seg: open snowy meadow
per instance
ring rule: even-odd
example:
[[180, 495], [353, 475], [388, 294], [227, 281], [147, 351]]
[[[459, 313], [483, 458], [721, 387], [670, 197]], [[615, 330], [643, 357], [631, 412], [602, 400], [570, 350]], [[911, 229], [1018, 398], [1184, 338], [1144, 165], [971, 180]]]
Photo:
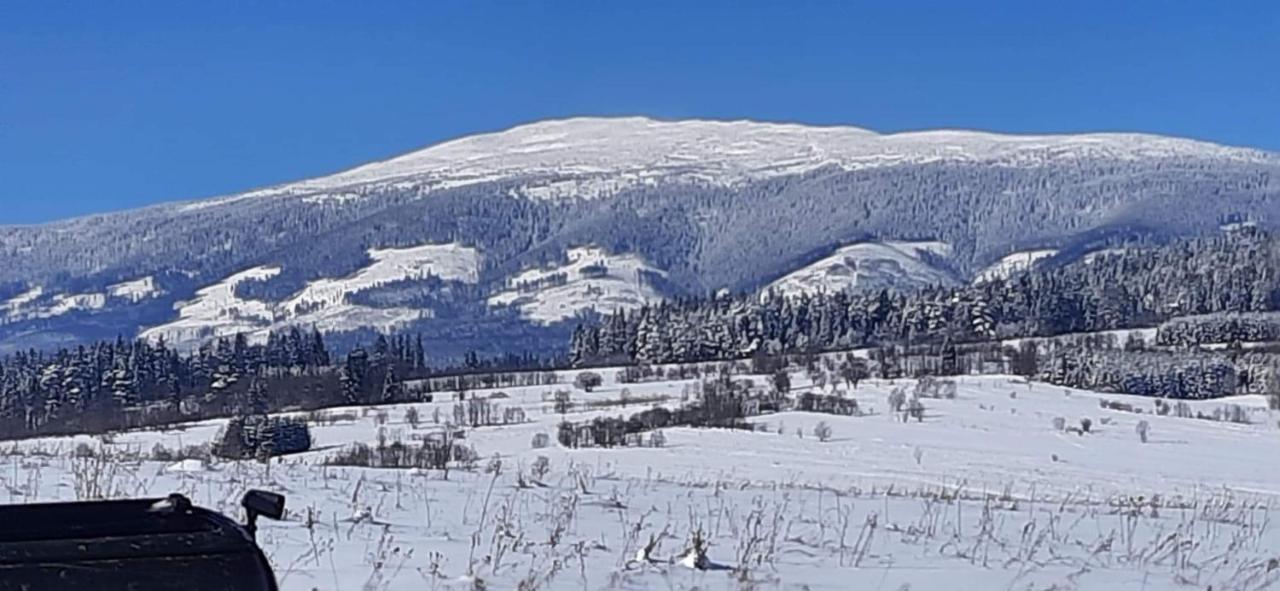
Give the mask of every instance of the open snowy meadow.
[[[265, 523], [258, 536], [285, 590], [480, 589], [1033, 589], [1173, 589], [1254, 590], [1280, 587], [1280, 419], [1259, 396], [1187, 403], [1190, 411], [1157, 413], [1156, 400], [1067, 389], [1008, 376], [956, 377], [955, 397], [923, 398], [923, 414], [904, 417], [890, 408], [893, 391], [915, 389], [914, 380], [869, 380], [841, 392], [859, 403], [856, 416], [780, 411], [750, 418], [756, 430], [669, 428], [626, 447], [569, 449], [557, 443], [557, 424], [603, 416], [628, 416], [654, 406], [679, 407], [697, 395], [699, 379], [621, 384], [615, 370], [600, 370], [604, 383], [590, 392], [572, 388], [576, 372], [561, 372], [559, 385], [467, 391], [465, 399], [486, 398], [496, 409], [521, 409], [523, 422], [467, 429], [461, 442], [476, 454], [444, 471], [331, 465], [358, 442], [372, 448], [437, 436], [453, 419], [458, 393], [436, 393], [433, 403], [321, 410], [306, 415], [314, 441], [312, 451], [262, 462], [225, 462], [175, 451], [213, 441], [225, 420], [100, 437], [46, 438], [0, 444], [0, 495], [8, 504], [185, 493], [197, 503], [239, 517], [239, 498], [250, 487], [282, 492], [289, 498], [286, 521]], [[791, 374], [793, 392], [817, 388], [802, 371]], [[572, 408], [556, 408], [554, 390], [571, 391]], [[767, 376], [735, 376], [764, 384]]]

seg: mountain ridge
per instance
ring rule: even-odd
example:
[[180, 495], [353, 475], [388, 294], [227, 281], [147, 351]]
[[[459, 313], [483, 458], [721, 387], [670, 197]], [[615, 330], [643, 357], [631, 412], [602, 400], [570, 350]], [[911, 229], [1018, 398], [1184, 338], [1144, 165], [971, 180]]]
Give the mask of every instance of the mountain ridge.
[[[1260, 149], [1231, 146], [1208, 141], [1137, 132], [1112, 132], [1017, 134], [958, 129], [936, 129], [883, 133], [855, 126], [782, 123], [742, 119], [725, 120], [703, 119], [666, 120], [640, 116], [579, 117], [534, 121], [498, 131], [466, 135], [327, 175], [272, 185], [232, 195], [176, 204], [184, 209], [211, 207], [257, 197], [308, 195], [374, 184], [403, 182], [416, 188], [437, 189], [499, 180], [513, 176], [643, 174], [666, 170], [677, 174], [682, 160], [714, 162], [713, 154], [697, 152], [700, 142], [738, 142], [740, 149], [719, 154], [728, 160], [761, 151], [765, 162], [793, 161], [793, 167], [769, 167], [752, 160], [721, 171], [723, 177], [707, 179], [715, 185], [809, 171], [827, 165], [858, 167], [891, 165], [901, 161], [963, 159], [1018, 165], [1034, 165], [1038, 159], [1026, 157], [1029, 152], [1093, 148], [1085, 154], [1066, 152], [1042, 155], [1049, 157], [1167, 158], [1208, 155], [1252, 162], [1280, 160], [1280, 155]], [[537, 152], [538, 144], [574, 137], [578, 143], [570, 145], [571, 153], [582, 153], [602, 133], [616, 133], [620, 129], [630, 137], [607, 137], [606, 153], [592, 155], [606, 161], [545, 163], [519, 161], [504, 168], [448, 169], [459, 161], [526, 156]], [[646, 152], [624, 151], [631, 157], [649, 156], [650, 161], [607, 160], [638, 138], [651, 140]], [[787, 140], [775, 146], [759, 143], [768, 138]], [[651, 160], [661, 154], [676, 157], [676, 161]], [[672, 154], [669, 149], [693, 149], [687, 155]], [[703, 167], [693, 174], [708, 175], [714, 171]], [[796, 150], [815, 152], [808, 160]], [[965, 148], [980, 150], [977, 154], [965, 153]]]
[[[369, 333], [358, 318], [377, 319], [377, 327], [425, 331], [443, 347], [511, 348], [559, 345], [565, 329], [599, 304], [607, 310], [664, 297], [755, 291], [789, 275], [796, 292], [808, 291], [810, 278], [824, 290], [891, 285], [902, 290], [943, 276], [961, 282], [1012, 253], [1040, 249], [1081, 252], [1132, 239], [1155, 239], [1214, 231], [1224, 222], [1251, 221], [1270, 227], [1280, 216], [1280, 154], [1189, 140], [1137, 134], [1023, 136], [954, 131], [879, 134], [865, 129], [731, 121], [663, 121], [635, 117], [557, 119], [459, 139], [333, 175], [217, 198], [65, 220], [45, 225], [0, 228], [0, 352], [38, 344], [146, 333], [183, 319], [183, 304], [245, 270], [271, 267], [279, 272], [228, 286], [222, 326], [238, 326], [236, 301], [274, 311], [250, 326], [259, 331], [314, 317], [333, 330]], [[347, 281], [379, 263], [371, 252], [446, 247], [475, 251], [477, 264], [466, 280], [407, 273], [377, 282]], [[843, 256], [830, 265], [794, 275], [843, 247], [898, 242], [947, 243], [947, 260], [905, 264], [890, 257]], [[287, 301], [324, 286], [335, 317], [288, 310]], [[845, 277], [865, 277], [871, 264], [880, 280], [845, 283]], [[602, 264], [571, 263], [587, 248]], [[198, 321], [180, 334], [202, 334]]]

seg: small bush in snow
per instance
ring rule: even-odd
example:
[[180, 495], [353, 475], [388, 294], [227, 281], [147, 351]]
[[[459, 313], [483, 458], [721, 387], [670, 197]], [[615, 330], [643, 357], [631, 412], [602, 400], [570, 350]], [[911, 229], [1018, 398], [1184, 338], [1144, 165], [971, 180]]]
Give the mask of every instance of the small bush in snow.
[[595, 388], [603, 384], [603, 379], [600, 374], [593, 372], [587, 371], [579, 374], [576, 378], [574, 383], [575, 387], [589, 393]]
[[826, 421], [821, 421], [813, 428], [814, 436], [821, 442], [826, 442], [832, 437], [832, 428]]
[[568, 414], [572, 409], [573, 405], [570, 392], [566, 390], [557, 390], [553, 395], [554, 412], [563, 415]]
[[1141, 442], [1146, 444], [1148, 441], [1148, 436], [1150, 427], [1148, 421], [1142, 420], [1136, 424], [1135, 430], [1138, 435]]
[[1230, 404], [1225, 407], [1223, 413], [1225, 421], [1240, 424], [1250, 424], [1248, 411], [1244, 406], [1236, 404]]
[[543, 449], [549, 447], [550, 443], [550, 436], [546, 433], [539, 432], [534, 435], [531, 442], [531, 447], [534, 449]]
[[922, 401], [918, 399], [914, 399], [908, 404], [907, 413], [910, 417], [915, 419], [919, 422], [922, 422], [925, 412], [925, 407]]
[[157, 442], [153, 447], [151, 451], [151, 460], [162, 462], [170, 462], [174, 461], [175, 454], [167, 448], [161, 442]]
[[659, 448], [666, 446], [666, 435], [660, 430], [656, 430], [650, 434], [648, 442], [650, 447]]
[[1064, 431], [1066, 427], [1065, 418], [1063, 417], [1055, 417], [1052, 423], [1055, 431]]
[[905, 405], [907, 400], [905, 389], [900, 387], [892, 390], [888, 397], [887, 402], [891, 413], [896, 413], [901, 411]]
[[1080, 420], [1080, 428], [1082, 433], [1089, 433], [1091, 429], [1092, 425], [1092, 420], [1086, 417]]
[[420, 423], [420, 415], [418, 409], [415, 407], [409, 407], [405, 412], [404, 419], [406, 423], [410, 425], [412, 429], [417, 429]]
[[531, 474], [535, 480], [541, 481], [545, 479], [550, 469], [550, 460], [545, 456], [538, 456], [531, 467]]
[[936, 379], [932, 376], [922, 376], [916, 383], [914, 390], [914, 397], [919, 398], [932, 397], [936, 386]]
[[486, 464], [484, 471], [485, 474], [489, 474], [500, 475], [502, 470], [503, 464], [500, 454], [495, 453]]

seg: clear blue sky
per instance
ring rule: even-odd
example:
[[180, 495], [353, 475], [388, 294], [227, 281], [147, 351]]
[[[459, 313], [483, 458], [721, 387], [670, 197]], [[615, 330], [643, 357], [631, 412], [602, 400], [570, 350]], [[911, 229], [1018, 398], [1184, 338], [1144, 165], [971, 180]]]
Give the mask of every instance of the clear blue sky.
[[746, 118], [852, 124], [884, 131], [950, 126], [1026, 133], [1132, 129], [1280, 150], [1280, 2], [1111, 1], [1101, 2], [664, 2], [298, 2], [94, 1], [74, 2], [0, 0], [0, 224], [29, 223], [166, 201], [210, 196], [327, 173], [454, 137], [543, 118], [585, 114], [643, 114], [664, 117]]

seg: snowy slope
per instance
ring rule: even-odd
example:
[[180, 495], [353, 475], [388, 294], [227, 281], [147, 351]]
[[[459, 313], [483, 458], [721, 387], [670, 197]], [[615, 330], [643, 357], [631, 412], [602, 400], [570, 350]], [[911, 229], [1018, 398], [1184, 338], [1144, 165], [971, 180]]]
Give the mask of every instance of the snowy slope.
[[844, 290], [872, 291], [886, 288], [909, 289], [930, 285], [951, 285], [958, 281], [946, 270], [940, 269], [922, 259], [926, 252], [946, 258], [952, 250], [946, 243], [934, 241], [887, 241], [854, 244], [840, 248], [832, 255], [792, 272], [770, 284], [765, 290], [787, 295], [823, 292], [832, 293]]
[[162, 291], [156, 284], [154, 277], [147, 276], [139, 279], [123, 282], [108, 286], [108, 292], [112, 297], [125, 299], [135, 303], [158, 295], [162, 295]]
[[[1226, 403], [1245, 406], [1251, 425], [1154, 415], [1152, 400], [1061, 388], [1005, 376], [959, 377], [956, 400], [927, 399], [924, 420], [901, 423], [888, 411], [886, 397], [896, 387], [912, 388], [913, 380], [870, 381], [847, 393], [866, 414], [855, 417], [786, 412], [754, 418], [761, 430], [666, 429], [666, 446], [603, 449], [531, 448], [535, 433], [553, 433], [562, 416], [550, 411], [549, 387], [503, 387], [502, 407], [523, 409], [526, 423], [467, 430], [465, 442], [481, 458], [476, 467], [449, 472], [323, 466], [323, 462], [351, 443], [412, 442], [444, 428], [431, 417], [451, 418], [457, 395], [440, 391], [431, 403], [321, 411], [329, 419], [312, 425], [315, 451], [271, 462], [137, 461], [160, 444], [170, 449], [210, 442], [223, 420], [116, 434], [107, 442], [86, 436], [46, 438], [6, 444], [0, 458], [1, 495], [12, 503], [75, 499], [97, 489], [105, 496], [186, 494], [198, 503], [238, 516], [238, 497], [249, 487], [287, 494], [288, 519], [262, 523], [259, 539], [285, 591], [319, 589], [803, 589], [839, 591], [850, 589], [1085, 589], [1089, 590], [1268, 589], [1280, 583], [1280, 569], [1273, 567], [1280, 541], [1280, 471], [1266, 469], [1280, 452], [1280, 431], [1258, 397], [1188, 403], [1205, 414]], [[641, 397], [676, 406], [694, 382], [677, 380], [624, 385], [606, 368], [604, 385], [591, 394], [573, 391], [569, 421], [639, 412], [649, 404], [591, 409], [585, 404]], [[697, 571], [679, 565], [695, 529], [707, 537], [709, 561], [737, 571]], [[100, 465], [70, 456], [80, 443], [115, 460]], [[1073, 425], [1086, 416], [1094, 421], [1089, 435], [1055, 429], [1054, 419]], [[1123, 401], [1147, 411], [1140, 414], [1098, 408], [1100, 399]], [[638, 551], [651, 539], [659, 542], [647, 561], [636, 562]], [[833, 429], [826, 443], [812, 435], [820, 421]], [[791, 376], [798, 391], [812, 386], [802, 371]], [[1147, 444], [1134, 433], [1139, 420], [1150, 424]], [[409, 425], [406, 410], [416, 408], [423, 424]], [[493, 390], [470, 390], [467, 399], [488, 398]], [[546, 461], [546, 474], [534, 476], [538, 462]], [[570, 384], [576, 372], [563, 372], [560, 382]]]
[[976, 275], [973, 282], [980, 283], [1007, 278], [1016, 273], [1029, 269], [1039, 260], [1053, 256], [1058, 252], [1054, 249], [1038, 249], [1013, 253], [1004, 257], [980, 271]]
[[608, 314], [618, 310], [638, 307], [646, 303], [661, 299], [661, 295], [642, 278], [642, 272], [662, 273], [648, 264], [642, 257], [633, 254], [611, 255], [597, 247], [581, 247], [568, 250], [568, 264], [544, 269], [525, 270], [507, 281], [507, 289], [490, 297], [489, 304], [495, 306], [513, 306], [520, 310], [524, 317], [534, 322], [547, 324], [571, 318], [580, 312], [592, 309], [602, 314]]
[[188, 205], [192, 210], [255, 197], [301, 195], [311, 202], [343, 202], [360, 198], [356, 188], [393, 187], [404, 190], [430, 190], [511, 178], [527, 179], [517, 193], [537, 198], [606, 196], [628, 186], [673, 182], [725, 185], [804, 172], [829, 165], [847, 170], [915, 163], [942, 162], [976, 162], [1007, 166], [1036, 166], [1056, 161], [1079, 159], [1143, 159], [1216, 158], [1245, 162], [1275, 161], [1274, 154], [1176, 138], [1139, 134], [1107, 133], [1070, 135], [1008, 135], [969, 131], [944, 130], [883, 134], [855, 127], [825, 127], [750, 121], [677, 120], [663, 121], [642, 117], [599, 118], [586, 117], [530, 123], [499, 132], [468, 136], [333, 175]]
[[150, 339], [164, 338], [167, 343], [179, 346], [193, 346], [206, 339], [244, 333], [257, 342], [264, 340], [270, 331], [291, 326], [296, 326], [334, 332], [369, 329], [385, 332], [431, 315], [431, 310], [403, 308], [374, 308], [349, 302], [349, 297], [359, 292], [398, 281], [424, 279], [431, 276], [446, 280], [476, 282], [481, 257], [475, 249], [452, 243], [448, 244], [432, 244], [400, 249], [371, 249], [368, 253], [373, 262], [349, 277], [318, 279], [307, 284], [303, 289], [283, 302], [267, 302], [240, 298], [236, 292], [236, 287], [244, 281], [269, 279], [281, 273], [279, 267], [256, 267], [230, 276], [218, 283], [199, 290], [195, 299], [176, 305], [180, 317], [172, 322], [145, 330], [141, 336]]
[[0, 323], [53, 318], [79, 311], [94, 311], [103, 309], [114, 299], [131, 305], [163, 294], [156, 286], [150, 276], [140, 279], [107, 286], [105, 292], [67, 293], [50, 293], [41, 286], [36, 286], [5, 301], [0, 301]]

